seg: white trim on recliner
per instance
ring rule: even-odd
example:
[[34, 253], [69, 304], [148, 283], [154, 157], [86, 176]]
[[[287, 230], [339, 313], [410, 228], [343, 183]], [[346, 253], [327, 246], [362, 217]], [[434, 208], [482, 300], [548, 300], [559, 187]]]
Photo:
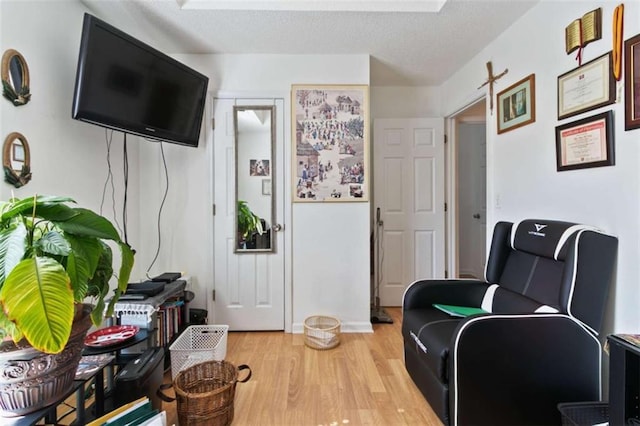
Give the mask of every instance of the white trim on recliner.
[[597, 344], [599, 353], [598, 364], [599, 400], [602, 400], [602, 347], [600, 342], [597, 338], [584, 323], [571, 316], [563, 314], [539, 314], [531, 315], [528, 314], [524, 315], [485, 315], [472, 317], [462, 323], [461, 327], [459, 328], [455, 337], [454, 346], [451, 352], [453, 359], [453, 374], [454, 386], [453, 399], [454, 397], [453, 412], [449, 416], [453, 426], [458, 426], [458, 388], [458, 359], [457, 355], [460, 337], [463, 331], [471, 324], [478, 321], [483, 321], [491, 319], [503, 319], [524, 318], [528, 317], [535, 318], [550, 317], [567, 318], [574, 322], [587, 331], [587, 336], [591, 337]]
[[493, 312], [493, 301], [495, 293], [500, 286], [497, 284], [491, 284], [487, 289], [484, 296], [480, 307], [484, 310], [488, 312]]
[[[582, 230], [591, 230], [597, 232], [601, 232], [599, 229], [588, 225], [577, 224], [571, 226], [567, 228], [559, 238], [555, 248], [554, 253], [553, 259], [557, 261], [560, 252], [563, 246], [566, 242], [573, 234]], [[520, 250], [515, 247], [515, 239], [517, 230], [521, 223], [526, 220], [523, 220], [516, 223], [512, 226], [510, 240], [510, 245], [513, 250]], [[533, 220], [531, 219], [525, 219], [528, 220]]]
[[[577, 267], [578, 253], [579, 241], [582, 233], [588, 231], [597, 233], [608, 236], [609, 235], [605, 233], [596, 228], [592, 228], [590, 229], [584, 229], [578, 232], [580, 233], [575, 237], [574, 245], [573, 274], [571, 279], [571, 283], [567, 303], [567, 311], [568, 315], [582, 323], [581, 321], [576, 318], [572, 312], [572, 305], [576, 279], [577, 275]], [[594, 329], [587, 324], [583, 323], [584, 326], [592, 332], [595, 336], [599, 335], [598, 331]]]
[[558, 260], [558, 257], [561, 250], [566, 241], [570, 238], [573, 233], [577, 232], [581, 232], [585, 230], [590, 230], [598, 232], [599, 230], [594, 227], [586, 225], [573, 225], [565, 230], [558, 241], [556, 248], [554, 252], [554, 260]]
[[522, 219], [521, 221], [517, 222], [512, 225], [511, 231], [510, 244], [512, 249], [515, 250], [516, 250], [515, 246], [514, 246], [516, 231], [517, 233], [517, 229], [523, 221]]

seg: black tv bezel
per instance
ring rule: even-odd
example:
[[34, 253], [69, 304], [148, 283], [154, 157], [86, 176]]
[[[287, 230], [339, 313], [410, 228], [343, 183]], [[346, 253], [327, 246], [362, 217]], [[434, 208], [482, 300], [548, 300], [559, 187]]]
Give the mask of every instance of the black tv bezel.
[[[83, 23], [74, 91], [72, 110], [72, 118], [78, 120], [145, 138], [193, 147], [198, 147], [206, 103], [208, 84], [208, 77], [167, 55], [98, 18], [85, 12]], [[89, 77], [85, 71], [89, 49], [90, 36], [93, 29], [98, 26], [142, 50], [157, 57], [161, 60], [172, 64], [189, 74], [198, 78], [204, 83], [201, 95], [201, 102], [196, 123], [189, 134], [180, 134], [151, 126], [143, 125], [139, 123], [129, 122], [98, 114], [91, 113], [80, 109], [81, 94], [83, 82]]]

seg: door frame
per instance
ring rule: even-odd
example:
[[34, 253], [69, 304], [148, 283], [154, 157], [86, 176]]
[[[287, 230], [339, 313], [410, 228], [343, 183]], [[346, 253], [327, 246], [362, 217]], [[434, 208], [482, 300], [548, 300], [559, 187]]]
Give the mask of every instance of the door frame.
[[[445, 200], [447, 207], [445, 214], [445, 273], [448, 278], [459, 278], [459, 248], [458, 243], [459, 215], [457, 182], [458, 178], [457, 169], [457, 139], [456, 124], [459, 116], [464, 112], [470, 108], [481, 102], [486, 102], [486, 95], [482, 94], [449, 114], [445, 116], [445, 133], [446, 137], [445, 152]], [[486, 178], [487, 204], [487, 227], [489, 227], [489, 217], [490, 204], [488, 203], [489, 197], [489, 130], [490, 129], [488, 117], [485, 112], [484, 119], [486, 125], [487, 157]]]
[[[208, 117], [205, 125], [207, 133], [207, 153], [209, 157], [210, 179], [210, 204], [214, 210], [215, 195], [214, 191], [215, 185], [214, 135], [213, 122], [215, 115], [215, 100], [221, 99], [263, 100], [270, 99], [283, 100], [283, 120], [284, 129], [282, 155], [279, 159], [282, 163], [284, 179], [279, 188], [283, 195], [281, 205], [275, 207], [282, 209], [284, 219], [282, 225], [284, 252], [284, 332], [291, 333], [293, 321], [292, 298], [292, 236], [290, 232], [292, 221], [292, 204], [290, 187], [291, 177], [291, 130], [290, 101], [290, 93], [286, 91], [219, 91], [215, 92], [209, 92], [208, 97], [209, 106], [207, 107]], [[213, 299], [212, 292], [215, 288], [215, 282], [212, 278], [211, 284], [207, 289], [207, 308], [210, 318], [215, 318], [215, 307], [216, 303]], [[211, 258], [213, 277], [215, 277], [215, 226], [212, 226], [211, 244], [213, 257]]]

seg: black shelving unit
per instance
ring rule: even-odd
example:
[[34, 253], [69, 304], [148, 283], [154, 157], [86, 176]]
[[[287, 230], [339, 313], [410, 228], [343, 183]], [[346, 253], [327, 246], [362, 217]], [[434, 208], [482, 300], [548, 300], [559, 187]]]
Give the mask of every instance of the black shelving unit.
[[610, 417], [609, 421], [611, 425], [640, 424], [640, 346], [631, 343], [619, 335], [611, 335], [607, 337], [610, 349], [610, 371], [609, 394], [609, 411]]

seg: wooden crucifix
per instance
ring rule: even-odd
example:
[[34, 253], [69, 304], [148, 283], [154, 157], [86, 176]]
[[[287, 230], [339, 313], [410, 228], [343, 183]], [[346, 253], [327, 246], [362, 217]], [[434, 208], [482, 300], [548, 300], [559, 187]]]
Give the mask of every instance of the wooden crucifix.
[[493, 76], [493, 70], [491, 60], [486, 63], [488, 73], [488, 78], [480, 87], [479, 85], [478, 90], [488, 84], [489, 86], [490, 105], [490, 109], [491, 115], [493, 112], [493, 83], [503, 76], [509, 71], [506, 69], [501, 73], [497, 75]]

